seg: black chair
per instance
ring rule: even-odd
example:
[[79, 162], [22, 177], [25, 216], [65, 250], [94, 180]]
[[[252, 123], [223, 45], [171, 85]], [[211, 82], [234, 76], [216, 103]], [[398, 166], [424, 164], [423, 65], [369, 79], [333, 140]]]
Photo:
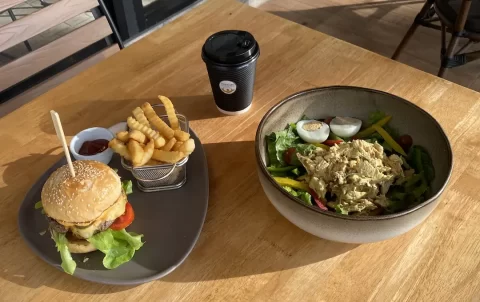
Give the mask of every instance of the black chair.
[[[415, 31], [420, 25], [441, 31], [441, 66], [438, 72], [438, 77], [444, 77], [446, 69], [460, 66], [480, 58], [480, 51], [465, 52], [471, 45], [480, 41], [480, 2], [469, 0], [427, 0], [394, 53], [392, 59], [396, 60], [404, 48]], [[463, 46], [459, 47], [460, 38], [464, 38], [468, 40]], [[451, 37], [447, 48], [446, 37], [447, 32], [451, 33]]]

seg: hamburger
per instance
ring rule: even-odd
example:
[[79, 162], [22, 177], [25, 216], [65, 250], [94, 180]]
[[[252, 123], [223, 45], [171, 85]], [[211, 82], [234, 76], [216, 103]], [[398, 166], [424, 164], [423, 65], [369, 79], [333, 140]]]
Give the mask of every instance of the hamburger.
[[76, 177], [72, 177], [69, 170], [68, 165], [64, 165], [51, 174], [44, 185], [41, 194], [41, 205], [49, 224], [49, 230], [60, 254], [62, 259], [62, 267], [68, 274], [73, 274], [76, 264], [70, 253], [86, 253], [98, 250], [105, 254], [103, 263], [106, 268], [112, 269], [130, 260], [133, 256], [134, 252], [142, 246], [141, 235], [126, 232], [125, 228], [133, 222], [134, 216], [133, 209], [127, 199], [127, 193], [131, 193], [131, 181], [122, 182], [117, 173], [108, 166], [100, 162], [88, 160], [73, 162]]

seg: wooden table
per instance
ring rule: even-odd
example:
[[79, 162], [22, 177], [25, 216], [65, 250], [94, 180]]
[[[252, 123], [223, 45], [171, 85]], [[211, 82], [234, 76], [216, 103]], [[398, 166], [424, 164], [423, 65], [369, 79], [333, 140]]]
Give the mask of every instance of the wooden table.
[[[480, 94], [299, 25], [229, 0], [211, 0], [186, 15], [0, 120], [0, 240], [0, 301], [70, 301], [74, 300], [105, 301], [141, 300], [146, 301], [200, 301], [204, 300], [235, 301], [255, 300], [292, 301], [479, 301], [480, 293], [480, 148]], [[62, 156], [48, 110], [53, 109], [60, 113], [68, 137], [90, 126], [109, 126], [124, 119], [133, 107], [147, 101], [155, 102], [158, 94], [171, 96], [179, 111], [189, 116], [192, 127], [202, 140], [208, 157], [211, 193], [207, 218], [199, 241], [188, 259], [173, 273], [160, 280], [135, 287], [121, 287], [93, 284], [61, 273], [36, 257], [18, 235], [16, 220], [17, 211], [24, 195], [39, 176]], [[428, 111], [439, 120], [451, 139], [455, 156], [454, 174], [438, 208], [422, 225], [402, 236], [380, 243], [357, 245], [328, 242], [303, 232], [280, 215], [267, 200], [257, 179], [254, 155], [254, 135], [259, 121], [267, 110], [289, 94], [312, 87], [338, 84], [368, 87], [387, 91], [410, 100]], [[206, 70], [199, 54], [205, 38], [216, 31], [233, 28], [251, 31], [261, 45], [253, 107], [247, 114], [234, 117], [221, 116], [214, 106]]]

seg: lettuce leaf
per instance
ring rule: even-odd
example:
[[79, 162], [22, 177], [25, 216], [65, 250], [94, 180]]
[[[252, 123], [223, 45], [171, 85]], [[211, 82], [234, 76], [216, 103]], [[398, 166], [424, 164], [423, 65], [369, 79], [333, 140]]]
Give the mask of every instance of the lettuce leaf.
[[297, 152], [305, 156], [308, 156], [312, 154], [317, 148], [315, 145], [311, 144], [298, 144], [293, 147], [295, 147]]
[[[317, 147], [311, 144], [304, 143], [302, 139], [299, 136], [297, 132], [295, 123], [290, 123], [286, 129], [278, 132], [273, 132], [266, 137], [267, 143], [267, 150], [269, 161], [269, 167], [283, 167], [288, 165], [285, 161], [284, 156], [287, 149], [295, 147], [297, 152], [301, 154], [307, 155], [314, 151]], [[294, 166], [302, 166], [298, 160], [295, 154], [291, 159], [292, 162], [290, 164]]]
[[143, 245], [144, 244], [141, 239], [142, 239], [143, 235], [132, 232], [128, 232], [124, 229], [123, 229], [119, 231], [115, 231], [111, 230], [115, 238], [126, 241], [130, 246], [136, 250], [139, 250]]
[[312, 202], [312, 198], [311, 194], [305, 191], [298, 191], [299, 198], [307, 204], [313, 206]]
[[270, 166], [285, 166], [286, 164], [283, 157], [285, 152], [288, 148], [293, 146], [298, 143], [300, 139], [295, 130], [293, 125], [289, 125], [288, 129], [272, 133], [267, 136], [267, 146], [269, 158], [269, 162]]
[[295, 190], [288, 186], [282, 186], [284, 189], [286, 191], [293, 196], [297, 197], [299, 196], [297, 192]]
[[344, 215], [348, 215], [349, 213], [348, 209], [344, 208], [341, 204], [334, 202], [329, 202], [328, 204], [334, 208], [336, 212]]
[[64, 233], [59, 233], [53, 230], [51, 230], [51, 235], [53, 240], [55, 241], [57, 249], [60, 253], [60, 254], [62, 261], [61, 266], [65, 272], [71, 275], [73, 274], [76, 268], [76, 263], [73, 259], [67, 245], [68, 241]]
[[312, 144], [307, 144], [299, 143], [291, 146], [290, 147], [290, 148], [294, 148], [297, 150], [291, 155], [290, 160], [290, 164], [293, 166], [299, 167], [303, 167], [302, 163], [300, 161], [297, 156], [297, 153], [300, 153], [302, 155], [307, 156], [311, 154], [318, 148], [316, 146]]
[[302, 167], [296, 167], [296, 168], [290, 171], [293, 174], [298, 177], [306, 173], [306, 170]]
[[293, 196], [300, 198], [302, 201], [309, 205], [313, 205], [312, 203], [312, 199], [311, 194], [305, 191], [297, 190], [299, 191], [297, 191], [290, 187], [286, 186], [282, 186], [287, 192]]
[[370, 125], [373, 124], [374, 124], [386, 117], [386, 114], [384, 112], [377, 110], [378, 111], [371, 112], [369, 115], [368, 121]]
[[267, 136], [267, 149], [269, 162], [270, 166], [274, 167], [278, 167], [281, 166], [279, 161], [277, 157], [276, 144], [276, 135], [275, 133], [271, 133], [271, 134]]
[[145, 244], [141, 241], [142, 235], [131, 232], [131, 233], [125, 231], [125, 229], [119, 231], [115, 231], [111, 229], [107, 229], [106, 231], [96, 234], [87, 240], [95, 246], [100, 251], [105, 254], [103, 261], [103, 265], [108, 269], [113, 269], [131, 260], [136, 250], [140, 249]]
[[42, 209], [43, 207], [42, 201], [39, 201], [35, 203], [34, 208], [37, 209]]
[[418, 173], [424, 173], [425, 179], [429, 185], [435, 177], [435, 170], [433, 165], [432, 160], [426, 149], [417, 145], [411, 147], [409, 156], [410, 164], [415, 170]]
[[127, 195], [131, 194], [132, 192], [133, 194], [132, 181], [130, 180], [126, 180], [122, 181], [122, 187], [126, 194]]

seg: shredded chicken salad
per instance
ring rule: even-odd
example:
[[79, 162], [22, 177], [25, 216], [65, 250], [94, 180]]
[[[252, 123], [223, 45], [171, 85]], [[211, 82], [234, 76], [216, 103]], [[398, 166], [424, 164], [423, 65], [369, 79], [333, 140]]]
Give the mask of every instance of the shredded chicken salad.
[[372, 216], [399, 212], [423, 202], [429, 193], [430, 184], [434, 177], [434, 170], [430, 156], [423, 147], [413, 145], [413, 139], [408, 135], [398, 135], [397, 131], [387, 125], [392, 117], [379, 112], [371, 113], [369, 125], [362, 128], [362, 121], [348, 117], [338, 117], [321, 120], [314, 120], [304, 117], [298, 123], [288, 125], [287, 129], [267, 135], [267, 147], [269, 162], [267, 169], [276, 181], [288, 192], [310, 206], [315, 206], [326, 211], [332, 211], [346, 215], [367, 215]]

